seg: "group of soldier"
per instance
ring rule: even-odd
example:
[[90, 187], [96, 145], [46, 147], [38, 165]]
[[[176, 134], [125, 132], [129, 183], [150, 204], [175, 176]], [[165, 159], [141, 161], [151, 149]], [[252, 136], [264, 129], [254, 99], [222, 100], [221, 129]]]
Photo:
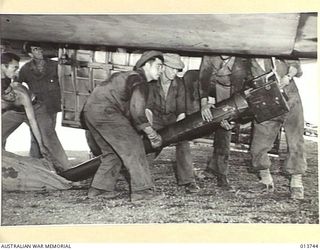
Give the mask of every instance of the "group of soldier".
[[[163, 194], [156, 191], [142, 140], [142, 134], [149, 140], [153, 148], [161, 150], [162, 140], [158, 130], [186, 118], [186, 93], [184, 81], [178, 75], [185, 67], [180, 55], [151, 50], [143, 53], [132, 71], [114, 73], [107, 79], [93, 89], [83, 108], [84, 123], [102, 155], [100, 165], [92, 180], [88, 193], [89, 198], [100, 196], [111, 199], [117, 196], [116, 184], [122, 168], [129, 172], [130, 198], [132, 202], [151, 201], [165, 198]], [[251, 146], [252, 168], [259, 178], [254, 188], [259, 192], [274, 192], [274, 183], [270, 171], [271, 163], [268, 154], [282, 126], [285, 131], [288, 148], [287, 160], [284, 166], [290, 183], [290, 194], [292, 199], [304, 199], [302, 178], [307, 166], [304, 153], [303, 129], [304, 123], [302, 104], [294, 78], [302, 75], [299, 60], [285, 60], [273, 57], [253, 58], [225, 55], [205, 55], [202, 59], [199, 71], [196, 76], [199, 82], [199, 103], [203, 120], [209, 123], [213, 118], [211, 110], [215, 108], [215, 104], [244, 89], [248, 80], [260, 76], [258, 84], [266, 84], [271, 75], [276, 77], [279, 88], [285, 91], [290, 112], [261, 123], [254, 122]], [[30, 157], [46, 157], [58, 173], [71, 167], [55, 131], [56, 117], [61, 108], [61, 93], [58, 79], [57, 64], [44, 57], [42, 44], [27, 42], [23, 50], [32, 58], [18, 71], [20, 58], [13, 53], [5, 52], [1, 54], [1, 72], [2, 104], [15, 101], [17, 94], [14, 87], [24, 82], [35, 97], [32, 103], [36, 121], [39, 127], [43, 148], [37, 139], [32, 136]], [[232, 192], [233, 188], [228, 179], [231, 135], [232, 124], [224, 119], [214, 134], [214, 149], [203, 174], [209, 178], [217, 178], [217, 186]], [[182, 141], [176, 144], [176, 173], [178, 185], [184, 186], [186, 193], [196, 193], [200, 190], [194, 174], [190, 145], [188, 141]], [[31, 123], [26, 114], [26, 109], [16, 108], [5, 109], [6, 105], [2, 105], [2, 146], [4, 150], [7, 137], [23, 122]]]

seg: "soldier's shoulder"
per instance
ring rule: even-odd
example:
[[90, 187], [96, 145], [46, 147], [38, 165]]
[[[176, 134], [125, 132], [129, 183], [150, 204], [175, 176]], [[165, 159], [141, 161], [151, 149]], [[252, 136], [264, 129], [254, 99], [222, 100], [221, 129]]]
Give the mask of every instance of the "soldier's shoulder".
[[174, 80], [175, 81], [177, 85], [183, 85], [183, 78], [178, 76], [176, 76]]
[[32, 63], [32, 59], [28, 60], [25, 64], [24, 63], [20, 69], [20, 72], [22, 70], [26, 70], [30, 68]]
[[58, 62], [50, 59], [46, 61], [46, 62], [49, 67], [54, 67], [55, 69], [58, 65]]
[[128, 71], [130, 72], [126, 72], [126, 76], [128, 80], [128, 81], [133, 82], [142, 82], [143, 80], [143, 76], [137, 72], [135, 71]]

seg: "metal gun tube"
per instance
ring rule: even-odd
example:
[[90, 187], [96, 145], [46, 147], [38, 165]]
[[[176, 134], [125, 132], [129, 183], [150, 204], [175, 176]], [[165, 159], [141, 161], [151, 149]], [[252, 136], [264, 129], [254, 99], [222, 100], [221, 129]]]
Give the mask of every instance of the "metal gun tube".
[[[193, 113], [177, 123], [172, 124], [158, 131], [162, 138], [163, 142], [162, 147], [164, 147], [177, 142], [185, 140], [190, 140], [202, 137], [211, 133], [216, 130], [222, 120], [233, 120], [239, 118], [244, 112], [248, 111], [249, 106], [245, 98], [244, 94], [237, 94], [228, 99], [216, 104], [215, 108], [210, 109], [214, 118], [210, 123], [202, 120], [201, 111]], [[101, 162], [101, 155], [78, 165], [59, 174], [63, 177], [69, 180], [78, 181], [86, 179], [95, 174]], [[143, 141], [145, 148], [147, 154], [155, 151], [159, 151], [159, 148], [153, 149], [149, 141], [146, 137]]]
[[[162, 146], [163, 147], [167, 146], [173, 143], [176, 143], [180, 141], [196, 139], [212, 133], [219, 127], [222, 120], [233, 120], [239, 118], [242, 114], [248, 110], [249, 106], [243, 94], [236, 94], [230, 98], [221, 102], [217, 103], [214, 108], [211, 109], [213, 120], [209, 122], [203, 120], [200, 111], [192, 114], [188, 116], [184, 119], [180, 121], [167, 126], [164, 128], [159, 130], [158, 132], [161, 136], [163, 141]], [[158, 150], [153, 148], [152, 148], [149, 140], [145, 138], [144, 143], [146, 153], [150, 153]]]

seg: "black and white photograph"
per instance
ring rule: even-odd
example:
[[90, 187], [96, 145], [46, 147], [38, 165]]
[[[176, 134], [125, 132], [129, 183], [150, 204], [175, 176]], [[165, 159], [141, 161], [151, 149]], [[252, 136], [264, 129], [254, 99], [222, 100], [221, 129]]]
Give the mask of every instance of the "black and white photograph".
[[0, 14], [1, 48], [1, 126], [2, 130], [1, 187], [1, 226], [88, 225], [167, 224], [319, 224], [318, 126], [319, 122], [319, 88], [317, 58], [317, 12], [292, 12], [288, 13], [251, 13], [163, 14], [159, 13], [101, 14]]

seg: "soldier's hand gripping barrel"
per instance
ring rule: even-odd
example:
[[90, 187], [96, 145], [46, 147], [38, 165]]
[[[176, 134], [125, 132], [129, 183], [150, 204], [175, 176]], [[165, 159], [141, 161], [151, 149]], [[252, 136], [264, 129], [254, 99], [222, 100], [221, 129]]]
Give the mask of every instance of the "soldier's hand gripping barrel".
[[[162, 147], [168, 146], [173, 143], [176, 143], [180, 141], [189, 140], [202, 137], [211, 133], [219, 126], [222, 120], [233, 120], [239, 118], [244, 112], [248, 111], [248, 104], [245, 98], [244, 94], [236, 94], [230, 98], [221, 102], [216, 104], [215, 108], [211, 108], [211, 112], [213, 117], [213, 120], [209, 122], [203, 120], [202, 116], [200, 111], [192, 114], [188, 116], [184, 119], [178, 122], [172, 124], [158, 131], [162, 138]], [[150, 153], [157, 150], [151, 147], [149, 140], [145, 138], [144, 143], [146, 153]]]

